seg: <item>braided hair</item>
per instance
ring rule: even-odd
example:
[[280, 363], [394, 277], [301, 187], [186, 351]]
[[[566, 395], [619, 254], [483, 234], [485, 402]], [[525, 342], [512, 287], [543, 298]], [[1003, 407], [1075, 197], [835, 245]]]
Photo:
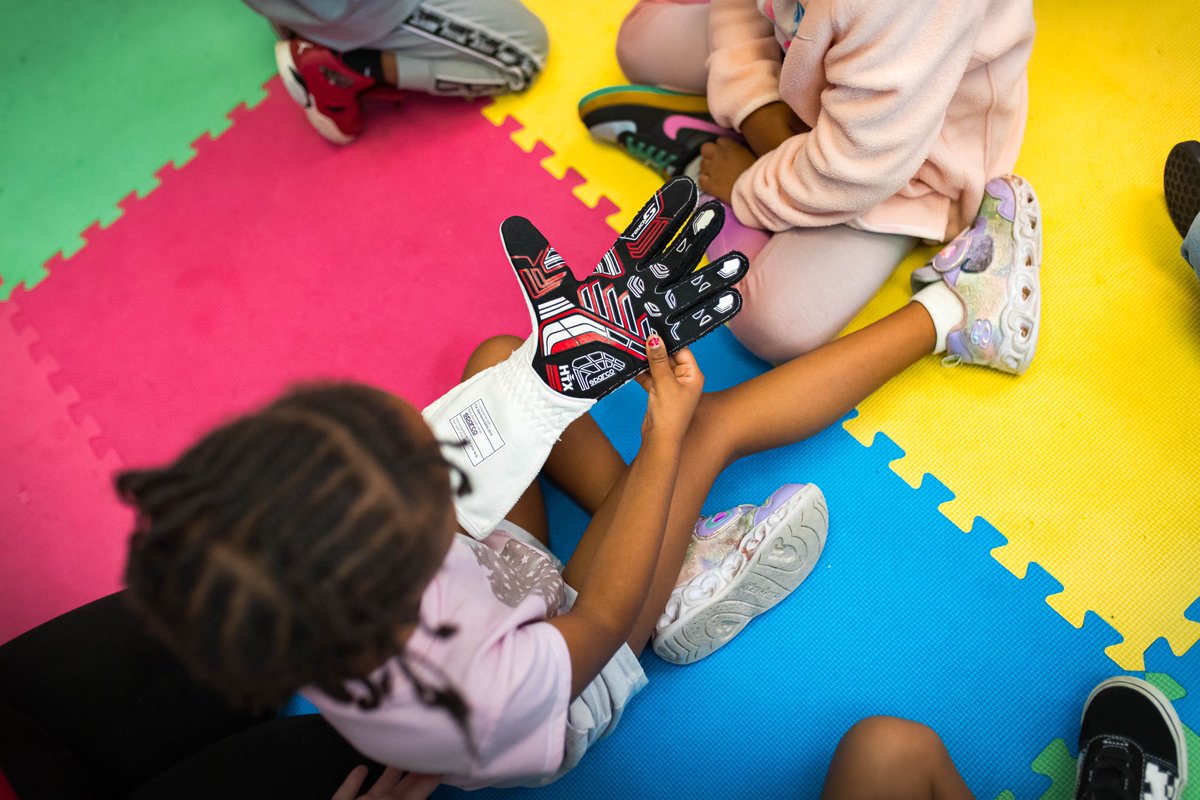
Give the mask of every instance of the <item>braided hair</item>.
[[[389, 657], [400, 654], [403, 673], [413, 679], [421, 702], [444, 707], [466, 734], [467, 706], [452, 688], [432, 689], [412, 676], [396, 638], [399, 628], [424, 624], [419, 615], [420, 596], [444, 559], [444, 547], [431, 533], [448, 529], [453, 511], [449, 470], [436, 441], [403, 416], [398, 399], [365, 385], [337, 384], [300, 388], [263, 409], [212, 431], [174, 462], [164, 468], [123, 472], [116, 480], [118, 493], [139, 512], [125, 574], [128, 598], [159, 638], [186, 661], [198, 678], [214, 687], [235, 704], [259, 708], [281, 704], [301, 686], [313, 684], [337, 699], [352, 701], [345, 682], [361, 682], [360, 707], [375, 706], [390, 687], [373, 683], [368, 676]], [[452, 625], [429, 631], [442, 639], [455, 633]]]

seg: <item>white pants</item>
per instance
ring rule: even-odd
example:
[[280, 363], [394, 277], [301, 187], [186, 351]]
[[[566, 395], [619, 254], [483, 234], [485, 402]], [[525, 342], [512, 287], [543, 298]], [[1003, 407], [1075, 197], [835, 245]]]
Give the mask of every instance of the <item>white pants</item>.
[[548, 36], [543, 23], [518, 0], [364, 0], [353, 5], [353, 13], [347, 13], [345, 3], [314, 0], [245, 0], [247, 4], [280, 26], [334, 50], [371, 49], [391, 52], [396, 60], [399, 87], [439, 95], [477, 96], [524, 90], [544, 66], [548, 50]]

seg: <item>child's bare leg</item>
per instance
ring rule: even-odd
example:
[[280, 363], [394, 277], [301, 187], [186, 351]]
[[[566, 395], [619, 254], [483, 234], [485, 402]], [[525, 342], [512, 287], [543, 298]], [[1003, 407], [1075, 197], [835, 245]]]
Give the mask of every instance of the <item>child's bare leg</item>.
[[[594, 514], [625, 469], [626, 464], [590, 415], [584, 415], [568, 427], [546, 461], [544, 473], [589, 513]], [[545, 545], [549, 543], [544, 501], [539, 485], [534, 481], [505, 517], [527, 530]], [[486, 340], [477, 347], [468, 360], [462, 376], [464, 380], [508, 358], [523, 341], [515, 336], [496, 336]]]
[[[675, 585], [693, 528], [713, 483], [722, 470], [738, 457], [797, 442], [829, 426], [894, 376], [934, 349], [934, 327], [928, 312], [919, 304], [910, 304], [886, 318], [730, 389], [705, 395], [697, 411], [683, 448], [680, 468], [668, 520], [668, 526], [647, 603], [628, 641], [635, 654], [646, 645]], [[586, 572], [594, 550], [612, 518], [623, 482], [622, 477], [594, 517], [563, 575], [570, 585]]]
[[961, 777], [938, 735], [928, 727], [911, 721], [887, 717], [871, 717], [858, 722], [843, 737], [830, 764], [821, 800], [972, 800], [973, 796]]
[[398, 73], [395, 54], [389, 51], [381, 51], [381, 64], [384, 82], [391, 86], [398, 86]]

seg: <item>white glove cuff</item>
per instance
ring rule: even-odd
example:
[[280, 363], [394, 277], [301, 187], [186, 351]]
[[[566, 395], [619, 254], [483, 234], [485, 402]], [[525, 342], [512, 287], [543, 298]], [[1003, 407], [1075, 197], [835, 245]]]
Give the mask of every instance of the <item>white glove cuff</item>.
[[540, 472], [552, 448], [568, 425], [590, 409], [595, 400], [567, 397], [549, 388], [531, 368], [537, 344], [532, 335], [506, 360], [479, 373], [454, 388], [421, 412], [439, 440], [452, 442], [465, 441], [465, 447], [445, 447], [445, 456], [468, 477], [472, 491], [454, 500], [458, 519], [470, 535], [483, 540], [508, 512]]

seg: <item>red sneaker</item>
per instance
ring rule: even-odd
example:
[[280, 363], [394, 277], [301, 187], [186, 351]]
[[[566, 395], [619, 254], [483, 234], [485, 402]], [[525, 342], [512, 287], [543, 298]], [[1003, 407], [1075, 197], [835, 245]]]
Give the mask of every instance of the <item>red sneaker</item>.
[[337, 52], [303, 38], [295, 37], [276, 43], [275, 51], [278, 70], [292, 99], [303, 108], [312, 126], [326, 139], [337, 144], [349, 144], [360, 134], [364, 126], [362, 95], [368, 90], [378, 85], [376, 80], [350, 69]]

